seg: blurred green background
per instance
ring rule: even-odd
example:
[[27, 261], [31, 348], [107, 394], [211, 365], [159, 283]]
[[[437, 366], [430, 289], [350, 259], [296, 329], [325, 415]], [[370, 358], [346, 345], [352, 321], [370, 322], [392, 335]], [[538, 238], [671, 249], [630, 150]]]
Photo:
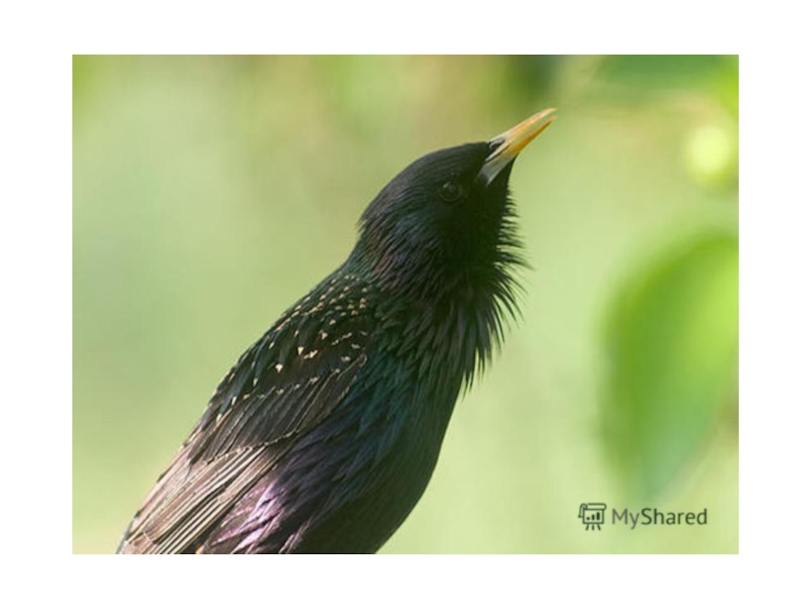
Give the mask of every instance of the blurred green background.
[[[355, 239], [357, 217], [379, 189], [408, 162], [433, 149], [489, 138], [544, 107], [557, 106], [560, 119], [519, 158], [511, 181], [531, 270], [524, 272], [523, 320], [510, 334], [494, 366], [456, 408], [433, 480], [414, 512], [382, 551], [392, 553], [738, 552], [738, 58], [713, 56], [365, 57], [97, 57], [74, 57], [73, 306], [74, 313], [73, 484], [74, 552], [112, 553], [127, 523], [200, 414], [216, 385], [240, 354], [295, 300], [346, 258]], [[626, 528], [620, 524], [586, 532], [577, 516], [582, 502], [605, 502], [613, 508], [708, 511], [708, 526]]]

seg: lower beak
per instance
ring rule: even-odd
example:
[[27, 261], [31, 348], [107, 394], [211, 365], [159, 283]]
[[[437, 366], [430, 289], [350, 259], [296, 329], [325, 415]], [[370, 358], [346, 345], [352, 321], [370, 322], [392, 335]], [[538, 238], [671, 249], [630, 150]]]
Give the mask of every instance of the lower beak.
[[512, 128], [489, 141], [490, 147], [494, 149], [485, 161], [480, 171], [480, 176], [485, 178], [488, 185], [507, 165], [511, 163], [526, 146], [554, 121], [556, 117], [554, 108], [549, 108], [539, 112]]

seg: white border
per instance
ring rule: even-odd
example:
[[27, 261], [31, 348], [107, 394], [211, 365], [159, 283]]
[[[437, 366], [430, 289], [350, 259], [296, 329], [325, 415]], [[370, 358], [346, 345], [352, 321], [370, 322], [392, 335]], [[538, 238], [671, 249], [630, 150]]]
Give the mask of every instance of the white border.
[[[18, 5], [4, 11], [2, 122], [4, 158], [1, 222], [3, 362], [4, 368], [3, 505], [4, 588], [30, 596], [71, 593], [87, 598], [407, 597], [502, 597], [503, 593], [542, 598], [585, 597], [715, 597], [797, 589], [791, 550], [797, 543], [796, 501], [798, 402], [798, 253], [797, 135], [794, 51], [787, 46], [797, 37], [789, 28], [795, 21], [762, 3], [740, 10], [730, 3], [673, 2], [661, 5], [634, 3], [394, 3], [173, 3], [142, 1], [124, 6], [103, 1]], [[355, 52], [567, 53], [741, 53], [741, 508], [741, 556], [420, 556], [174, 559], [71, 556], [71, 201], [71, 53], [344, 53]]]

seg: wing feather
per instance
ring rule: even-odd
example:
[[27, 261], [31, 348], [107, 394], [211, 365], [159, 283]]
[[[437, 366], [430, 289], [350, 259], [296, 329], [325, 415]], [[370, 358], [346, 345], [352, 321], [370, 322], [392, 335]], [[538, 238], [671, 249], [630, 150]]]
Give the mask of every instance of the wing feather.
[[244, 354], [218, 387], [200, 421], [147, 498], [126, 532], [118, 551], [126, 553], [177, 553], [193, 551], [252, 486], [272, 470], [296, 438], [314, 427], [327, 417], [352, 387], [367, 359], [368, 327], [357, 318], [349, 320], [346, 330], [329, 330], [315, 336], [316, 344], [287, 350], [296, 336], [291, 327], [273, 328]]

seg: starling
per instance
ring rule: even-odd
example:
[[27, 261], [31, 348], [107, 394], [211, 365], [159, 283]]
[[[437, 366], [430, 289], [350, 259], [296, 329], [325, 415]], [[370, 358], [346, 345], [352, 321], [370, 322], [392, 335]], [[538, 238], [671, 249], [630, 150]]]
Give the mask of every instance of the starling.
[[411, 512], [430, 480], [456, 399], [484, 367], [503, 335], [505, 317], [516, 314], [514, 268], [522, 264], [508, 180], [516, 155], [554, 120], [554, 109], [546, 109], [487, 142], [471, 143], [433, 152], [413, 162], [383, 188], [361, 216], [358, 242], [345, 262], [280, 317], [276, 323], [242, 355], [217, 388], [202, 417], [136, 513], [117, 550], [124, 553], [376, 553]]

